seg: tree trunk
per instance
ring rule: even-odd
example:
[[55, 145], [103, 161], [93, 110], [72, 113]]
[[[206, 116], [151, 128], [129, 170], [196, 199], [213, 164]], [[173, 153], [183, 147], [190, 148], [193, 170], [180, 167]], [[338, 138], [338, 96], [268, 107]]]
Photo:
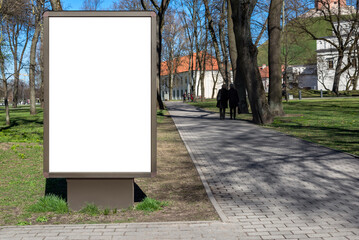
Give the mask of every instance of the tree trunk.
[[249, 99], [253, 116], [253, 122], [257, 124], [267, 124], [271, 123], [273, 119], [269, 109], [268, 103], [267, 103], [263, 86], [257, 62], [257, 55], [258, 51], [252, 40], [250, 25], [251, 16], [254, 8], [257, 1], [255, 0], [247, 1], [249, 0], [231, 0], [231, 4], [233, 13], [232, 15], [234, 27], [234, 31], [236, 40], [237, 51], [241, 53], [237, 59], [237, 71], [240, 78], [244, 78], [248, 92]]
[[164, 20], [164, 16], [161, 14], [157, 14], [156, 20], [157, 22], [157, 40], [156, 44], [157, 52], [157, 57], [156, 61], [157, 69], [156, 79], [157, 93], [157, 99], [158, 107], [162, 110], [164, 110], [164, 105], [162, 101], [160, 93], [161, 93], [161, 87], [159, 82], [159, 78], [161, 70], [161, 61], [162, 37], [162, 29]]
[[339, 96], [339, 88], [340, 78], [342, 74], [342, 70], [341, 68], [344, 56], [344, 54], [343, 53], [339, 53], [338, 56], [337, 64], [336, 66], [334, 79], [332, 91], [338, 96]]
[[44, 69], [43, 56], [44, 52], [43, 43], [43, 24], [42, 22], [41, 26], [40, 45], [40, 60], [39, 58], [40, 66], [40, 75], [41, 79], [40, 94], [40, 98], [41, 108], [43, 109], [45, 107], [44, 96]]
[[213, 85], [211, 98], [213, 99], [215, 98], [216, 90], [216, 84], [217, 86], [219, 72], [217, 72], [216, 77], [214, 77], [213, 70], [212, 68], [212, 73]]
[[284, 115], [282, 103], [282, 87], [281, 56], [281, 32], [280, 25], [281, 15], [281, 11], [283, 0], [271, 0], [268, 19], [268, 29], [269, 41], [268, 52], [269, 74], [269, 88], [268, 101], [271, 112], [273, 116], [280, 116]]
[[358, 76], [357, 76], [353, 79], [352, 84], [353, 87], [352, 90], [357, 90], [358, 80]]
[[204, 66], [200, 75], [201, 91], [201, 101], [203, 102], [205, 99], [205, 88], [204, 81], [206, 69], [206, 62], [207, 52], [205, 51], [203, 59], [203, 66]]
[[60, 0], [50, 0], [52, 9], [54, 11], [61, 11], [63, 10], [61, 4]]
[[18, 99], [18, 95], [19, 79], [19, 73], [17, 59], [18, 58], [14, 57], [14, 76], [13, 93], [13, 101], [12, 106], [13, 108], [17, 108]]
[[238, 55], [237, 52], [236, 41], [233, 27], [232, 12], [231, 3], [227, 0], [229, 2], [227, 3], [228, 9], [227, 17], [228, 25], [228, 34], [229, 52], [231, 60], [232, 68], [233, 75], [235, 88], [236, 88], [239, 96], [239, 113], [249, 113], [248, 109], [248, 105], [246, 95], [246, 89], [244, 79], [239, 77], [236, 70], [237, 68], [237, 59]]
[[208, 27], [208, 29], [211, 35], [213, 44], [214, 47], [219, 70], [223, 78], [225, 83], [228, 84], [228, 79], [226, 75], [225, 70], [222, 64], [220, 51], [219, 46], [215, 32], [212, 18], [209, 7], [208, 0], [203, 0], [205, 7], [205, 15], [207, 19]]
[[172, 94], [173, 88], [173, 83], [172, 85], [173, 80], [172, 78], [173, 76], [171, 72], [170, 73], [168, 78], [168, 82], [169, 96], [169, 100], [172, 100], [173, 98], [173, 92]]
[[41, 26], [40, 23], [42, 22], [38, 22], [35, 26], [35, 31], [32, 40], [30, 51], [30, 64], [29, 75], [30, 95], [30, 114], [35, 116], [36, 112], [36, 100], [35, 81], [35, 76], [36, 58], [36, 54], [37, 44], [40, 34], [41, 30]]
[[225, 38], [225, 22], [226, 18], [225, 13], [226, 15], [225, 1], [223, 1], [222, 6], [222, 8], [220, 20], [218, 32], [219, 32], [220, 43], [222, 51], [224, 61], [224, 65], [225, 75], [226, 75], [225, 79], [227, 79], [226, 84], [228, 87], [230, 83], [230, 75], [229, 70], [230, 72], [229, 63], [229, 56], [227, 44]]
[[[168, 7], [170, 0], [162, 0], [160, 8], [155, 1], [151, 0], [151, 2], [157, 11], [156, 22], [157, 22], [157, 26], [156, 33], [157, 37], [156, 44], [157, 58], [156, 62], [157, 66], [156, 82], [157, 90], [157, 99], [158, 107], [162, 110], [164, 109], [164, 105], [161, 98], [161, 87], [160, 82], [161, 64], [161, 60], [162, 38], [162, 32], [164, 24], [164, 19], [165, 13]], [[141, 0], [141, 4], [145, 11], [147, 9], [146, 5], [143, 0]], [[54, 1], [56, 0], [52, 0], [50, 1]]]
[[[4, 93], [5, 110], [6, 116], [6, 125], [9, 126], [10, 124], [10, 113], [8, 101], [8, 88], [7, 81], [5, 73], [5, 64], [4, 57], [0, 48], [0, 65], [2, 76], [3, 87]], [[0, 47], [1, 49], [1, 45]]]

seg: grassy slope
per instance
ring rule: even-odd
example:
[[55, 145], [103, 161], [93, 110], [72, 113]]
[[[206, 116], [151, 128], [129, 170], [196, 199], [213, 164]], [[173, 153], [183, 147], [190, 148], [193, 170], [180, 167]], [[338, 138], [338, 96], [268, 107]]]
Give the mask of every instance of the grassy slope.
[[[296, 65], [307, 64], [316, 62], [316, 41], [311, 39], [309, 35], [302, 33], [301, 34], [299, 29], [290, 24], [287, 25], [288, 31], [288, 43], [289, 47], [288, 52], [288, 63], [291, 65]], [[311, 25], [307, 28], [317, 36], [327, 36], [331, 35], [330, 26], [328, 22], [316, 18], [316, 19], [307, 20], [306, 24]], [[268, 41], [267, 41], [258, 47], [258, 65], [260, 66], [264, 64], [268, 65]], [[284, 39], [282, 37], [282, 62], [284, 65], [284, 55], [285, 51], [284, 48]]]
[[[265, 126], [285, 133], [338, 150], [347, 152], [359, 156], [359, 121], [357, 116], [359, 116], [359, 98], [340, 98], [338, 99], [298, 100], [283, 103], [284, 110], [287, 115], [283, 117], [277, 117], [271, 125]], [[215, 107], [215, 100], [209, 100], [205, 102], [192, 103], [193, 105], [213, 111], [218, 112], [218, 108]], [[239, 117], [246, 120], [251, 120], [251, 114], [241, 114]]]

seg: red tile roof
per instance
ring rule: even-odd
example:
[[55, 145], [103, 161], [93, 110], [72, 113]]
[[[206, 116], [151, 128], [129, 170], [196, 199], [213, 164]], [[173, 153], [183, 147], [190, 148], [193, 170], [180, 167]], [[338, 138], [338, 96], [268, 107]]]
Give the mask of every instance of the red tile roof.
[[[189, 69], [189, 64], [190, 56], [181, 56], [183, 57], [175, 58], [172, 62], [174, 65], [172, 72], [175, 73], [180, 73], [187, 72], [191, 69]], [[204, 68], [208, 71], [214, 70], [217, 71], [218, 69], [218, 64], [216, 58], [211, 55], [207, 53], [206, 56], [206, 65], [205, 63], [206, 68]], [[169, 71], [168, 61], [166, 61], [161, 63], [161, 76], [164, 76], [169, 75], [170, 69]], [[199, 66], [197, 62], [197, 64], [196, 69], [195, 68], [197, 55], [195, 52], [192, 57], [192, 61], [191, 62], [193, 70], [197, 70], [199, 70]], [[199, 56], [203, 56], [201, 51], [198, 55]]]
[[261, 78], [269, 78], [269, 67], [265, 65], [264, 65], [260, 67], [259, 66], [259, 70], [260, 72]]
[[[269, 78], [269, 66], [268, 66], [264, 64], [265, 65], [263, 65], [259, 67], [258, 67], [260, 72], [261, 78]], [[284, 70], [284, 65], [282, 65], [282, 73]]]

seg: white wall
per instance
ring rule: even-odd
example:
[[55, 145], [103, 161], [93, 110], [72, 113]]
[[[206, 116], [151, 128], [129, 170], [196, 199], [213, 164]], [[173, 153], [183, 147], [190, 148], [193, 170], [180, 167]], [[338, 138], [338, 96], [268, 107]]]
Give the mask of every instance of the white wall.
[[[337, 54], [334, 52], [318, 52], [317, 55], [318, 80], [318, 90], [326, 90], [325, 87], [331, 90], [332, 90], [334, 79], [335, 73], [335, 69], [337, 62]], [[341, 76], [339, 84], [339, 91], [341, 91], [346, 90], [346, 86], [349, 80], [349, 73], [353, 74], [355, 70], [352, 66], [350, 69], [344, 72]], [[328, 62], [329, 60], [333, 60], [334, 64], [333, 69], [329, 69]], [[345, 63], [346, 64], [348, 60], [347, 56], [345, 56], [344, 61], [343, 68]], [[323, 83], [325, 86], [324, 88]]]
[[[186, 72], [173, 75], [173, 79], [172, 88], [172, 100], [181, 100], [184, 92], [190, 93], [190, 72]], [[214, 83], [213, 78], [216, 78], [218, 71], [206, 71], [204, 79], [205, 90], [204, 95], [205, 98], [212, 98], [212, 91]], [[161, 76], [161, 79], [165, 79], [166, 83], [161, 85], [161, 96], [163, 100], [169, 100], [168, 76]], [[221, 87], [223, 83], [223, 79], [221, 75], [222, 74], [218, 74], [218, 80], [216, 86], [215, 93], [214, 97], [216, 97], [218, 91]], [[196, 92], [199, 85], [197, 96], [201, 96], [202, 94], [200, 85], [199, 80], [199, 72], [197, 72], [196, 83], [195, 90]], [[175, 91], [175, 94], [173, 94], [173, 91]]]

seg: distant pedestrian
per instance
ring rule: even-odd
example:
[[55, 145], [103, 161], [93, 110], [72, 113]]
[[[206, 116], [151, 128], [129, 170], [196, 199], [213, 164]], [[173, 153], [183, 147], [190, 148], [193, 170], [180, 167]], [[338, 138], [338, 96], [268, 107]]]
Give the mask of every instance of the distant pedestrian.
[[[236, 118], [236, 108], [238, 107], [239, 103], [239, 98], [237, 90], [235, 89], [233, 84], [230, 84], [229, 97], [230, 116], [230, 119], [234, 119]], [[233, 115], [233, 118], [232, 117]]]
[[225, 109], [228, 108], [228, 92], [227, 87], [224, 83], [219, 91], [217, 95], [217, 106], [220, 110], [220, 119], [225, 119]]
[[191, 102], [193, 102], [194, 98], [193, 94], [191, 92], [190, 98], [191, 96]]
[[186, 102], [187, 93], [185, 92], [183, 95], [183, 102]]

